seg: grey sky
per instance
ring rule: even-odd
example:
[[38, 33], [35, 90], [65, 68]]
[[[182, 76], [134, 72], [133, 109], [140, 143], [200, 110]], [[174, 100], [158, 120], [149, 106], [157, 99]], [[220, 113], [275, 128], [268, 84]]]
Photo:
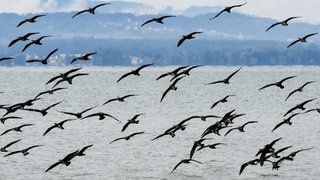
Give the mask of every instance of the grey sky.
[[[320, 24], [319, 12], [318, 9], [320, 6], [320, 0], [249, 0], [177, 0], [122, 0], [120, 1], [137, 2], [155, 7], [152, 13], [156, 13], [169, 7], [171, 7], [175, 10], [182, 10], [192, 6], [228, 6], [248, 2], [245, 6], [234, 10], [239, 12], [251, 15], [271, 18], [281, 20], [291, 16], [303, 16], [298, 21], [308, 22], [314, 24]], [[33, 12], [33, 13], [48, 12], [63, 12], [80, 10], [88, 7], [88, 0], [0, 0], [0, 12], [28, 13]], [[114, 0], [106, 1], [107, 2], [111, 2]], [[150, 13], [150, 10], [145, 12]]]

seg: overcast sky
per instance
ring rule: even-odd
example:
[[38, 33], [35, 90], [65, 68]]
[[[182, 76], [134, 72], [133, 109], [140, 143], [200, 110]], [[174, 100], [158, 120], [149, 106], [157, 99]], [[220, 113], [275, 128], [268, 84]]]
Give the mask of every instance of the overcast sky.
[[[237, 9], [237, 11], [247, 14], [264, 17], [269, 17], [275, 19], [282, 20], [292, 16], [303, 16], [298, 20], [314, 24], [320, 24], [320, 13], [319, 9], [320, 5], [320, 0], [120, 0], [122, 1], [137, 2], [153, 6], [156, 10], [160, 11], [169, 7], [171, 7], [175, 10], [182, 10], [191, 6], [228, 6], [248, 2], [245, 6]], [[88, 7], [88, 0], [0, 0], [0, 12], [14, 12], [20, 14], [34, 12], [32, 13], [49, 12], [61, 12], [82, 10]], [[105, 2], [113, 2], [111, 0]], [[102, 1], [106, 0], [99, 0]]]

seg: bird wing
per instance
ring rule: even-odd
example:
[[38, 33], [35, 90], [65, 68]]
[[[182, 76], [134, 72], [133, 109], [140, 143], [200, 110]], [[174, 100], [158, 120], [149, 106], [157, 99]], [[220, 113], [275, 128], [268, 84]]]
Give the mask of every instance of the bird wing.
[[299, 106], [294, 106], [294, 107], [288, 110], [283, 116], [285, 116], [290, 113], [299, 108], [297, 107]]
[[26, 34], [22, 37], [25, 39], [26, 39], [30, 36], [35, 34], [39, 34], [39, 32], [31, 32]]
[[210, 109], [214, 108], [215, 106], [221, 102], [221, 100], [218, 101], [214, 103], [213, 104]]
[[43, 136], [44, 136], [54, 128], [58, 127], [55, 125], [54, 125], [50, 127], [44, 132]]
[[232, 76], [233, 77], [238, 71], [241, 71], [239, 70], [243, 67], [241, 67], [226, 78], [228, 79], [226, 80], [230, 80]]
[[116, 141], [127, 138], [125, 137], [121, 137], [119, 138], [118, 138], [114, 140], [109, 143], [110, 144]]
[[23, 52], [30, 46], [35, 42], [29, 42], [31, 43], [26, 44], [22, 51]]
[[42, 60], [32, 59], [33, 60], [29, 60], [25, 61], [28, 63], [37, 62], [42, 62]]
[[12, 129], [8, 129], [1, 134], [0, 136], [1, 136], [13, 130], [15, 128], [10, 128]]
[[16, 143], [20, 141], [22, 139], [18, 139], [18, 140], [8, 143], [7, 145], [3, 147], [5, 149]]
[[77, 116], [77, 114], [75, 113], [63, 111], [58, 111], [58, 112], [69, 115]]
[[217, 14], [213, 17], [209, 19], [212, 20], [216, 18], [225, 11], [227, 10], [225, 9], [222, 10]]
[[25, 149], [27, 151], [33, 148], [42, 146], [44, 145], [34, 145], [32, 146], [31, 146]]
[[12, 40], [8, 46], [9, 47], [10, 47], [17, 42], [20, 41], [20, 38], [15, 38], [17, 39]]
[[138, 96], [135, 94], [128, 94], [130, 95], [126, 95], [122, 97], [123, 99], [133, 96]]
[[139, 132], [133, 133], [130, 135], [128, 136], [131, 137], [132, 137], [139, 134], [143, 134], [145, 132], [141, 131], [143, 132]]
[[123, 127], [121, 131], [122, 133], [129, 125], [130, 124], [131, 124], [129, 120]]
[[29, 20], [26, 19], [20, 22], [19, 23], [17, 26], [18, 27], [27, 22]]
[[277, 129], [281, 126], [287, 122], [283, 121], [279, 123], [272, 129], [271, 133], [272, 132]]
[[87, 109], [86, 109], [79, 114], [83, 114], [88, 111], [89, 111], [94, 108], [98, 106], [93, 106], [95, 107], [91, 107]]
[[282, 83], [287, 80], [298, 76], [290, 76], [288, 77], [287, 77], [283, 79], [280, 81], [278, 82], [281, 83]]
[[129, 72], [125, 74], [120, 77], [117, 81], [118, 82], [124, 78], [134, 73], [130, 72]]
[[210, 83], [204, 84], [206, 85], [210, 85], [220, 83], [224, 83], [224, 80], [218, 80], [220, 81], [215, 81]]
[[298, 39], [294, 41], [287, 46], [287, 48], [291, 47], [291, 46], [300, 41], [300, 39]]
[[56, 48], [56, 49], [52, 51], [47, 55], [45, 59], [47, 59], [45, 60], [49, 59], [49, 57], [57, 51], [58, 51], [58, 48]]
[[268, 28], [267, 27], [266, 31], [270, 30], [272, 28], [277, 25], [281, 24], [282, 23], [278, 22], [273, 24]]
[[142, 69], [149, 66], [153, 65], [153, 63], [149, 63], [151, 64], [146, 64], [141, 66], [136, 69], [137, 72], [138, 70], [138, 72]]
[[110, 102], [115, 101], [118, 99], [116, 98], [112, 98], [114, 99], [110, 99], [104, 103], [102, 104], [104, 105]]
[[80, 68], [82, 67], [78, 68], [75, 68], [68, 71], [64, 73], [65, 76], [69, 75], [69, 74], [77, 71], [83, 68]]
[[51, 87], [53, 88], [57, 86], [57, 85], [64, 81], [67, 81], [67, 79], [60, 79], [60, 80], [56, 82], [54, 86]]
[[47, 82], [46, 81], [46, 85], [52, 82], [61, 77], [59, 74], [58, 76], [56, 76], [52, 78]]
[[60, 102], [58, 102], [47, 107], [46, 110], [48, 110], [53, 107], [54, 107], [62, 102], [61, 100]]
[[182, 161], [181, 161], [177, 164], [176, 165], [171, 172], [171, 173], [179, 166], [184, 162]]
[[296, 17], [290, 17], [285, 20], [285, 22], [287, 22], [293, 19], [298, 18], [302, 18], [298, 16], [294, 16]]
[[62, 163], [58, 161], [58, 162], [55, 163], [50, 166], [45, 172], [46, 172], [52, 169], [58, 165]]
[[79, 154], [83, 154], [84, 151], [88, 148], [92, 147], [94, 145], [92, 144], [87, 146], [86, 146], [81, 149], [78, 153]]
[[30, 19], [34, 20], [40, 17], [45, 16], [44, 14], [39, 14], [41, 15], [36, 15], [31, 18]]
[[239, 175], [242, 173], [245, 168], [246, 167], [250, 164], [247, 162], [243, 164], [242, 163], [239, 173]]
[[73, 18], [83, 13], [88, 11], [88, 9], [84, 10], [78, 12], [74, 15], [71, 17]]
[[224, 136], [226, 136], [228, 134], [232, 131], [237, 129], [239, 128], [232, 128], [228, 130]]
[[194, 143], [191, 149], [189, 159], [193, 159], [192, 158], [196, 149], [198, 145], [197, 146], [197, 142], [194, 142]]
[[260, 90], [264, 89], [268, 87], [276, 85], [276, 83], [270, 83], [272, 84], [268, 84], [258, 89]]
[[309, 34], [303, 37], [303, 39], [307, 39], [308, 37], [313, 36], [319, 33], [312, 33], [310, 34]]
[[173, 17], [177, 17], [173, 15], [165, 15], [167, 16], [163, 16], [158, 18], [160, 21], [166, 18]]
[[243, 127], [247, 125], [248, 124], [254, 123], [258, 123], [258, 121], [249, 121], [247, 122], [242, 125]]
[[171, 87], [170, 85], [162, 95], [160, 102], [162, 102], [162, 101], [167, 94], [171, 89]]
[[4, 157], [6, 157], [14, 154], [21, 153], [21, 150], [17, 150], [19, 151], [13, 151], [5, 155]]
[[141, 25], [141, 27], [145, 25], [154, 21], [155, 21], [155, 19], [152, 19], [148, 20]]
[[286, 102], [288, 98], [295, 93], [299, 91], [300, 87], [299, 89], [297, 89], [289, 93], [289, 94], [285, 100]]
[[187, 38], [183, 37], [178, 41], [177, 47], [179, 47], [186, 39]]
[[99, 4], [93, 7], [92, 9], [95, 9], [101, 6], [107, 5], [112, 3], [102, 3], [100, 4]]
[[158, 80], [171, 74], [169, 73], [163, 73], [165, 74], [161, 74], [156, 80]]

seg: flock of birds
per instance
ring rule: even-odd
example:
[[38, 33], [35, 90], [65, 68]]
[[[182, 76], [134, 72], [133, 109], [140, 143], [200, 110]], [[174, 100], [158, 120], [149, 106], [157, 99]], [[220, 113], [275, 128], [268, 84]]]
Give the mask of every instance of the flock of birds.
[[[207, 118], [212, 118], [219, 119], [205, 130], [201, 135], [199, 140], [194, 141], [190, 151], [189, 157], [178, 162], [173, 168], [172, 173], [182, 164], [187, 164], [192, 162], [201, 163], [193, 158], [194, 154], [199, 151], [206, 148], [215, 149], [219, 146], [226, 144], [221, 142], [212, 144], [204, 143], [208, 140], [213, 138], [206, 138], [206, 136], [214, 134], [220, 136], [220, 129], [229, 128], [224, 135], [225, 136], [236, 131], [245, 132], [244, 128], [258, 123], [258, 121], [248, 121], [237, 127], [232, 126], [235, 119], [246, 115], [235, 113], [235, 109], [224, 114], [222, 117], [214, 115], [197, 115], [189, 117], [172, 126], [157, 136], [152, 139], [152, 141], [156, 140], [164, 136], [169, 136], [174, 137], [177, 131], [184, 131], [188, 124], [192, 119], [199, 119], [205, 122]], [[46, 94], [52, 95], [58, 91], [67, 91], [67, 87], [55, 87], [64, 82], [71, 85], [74, 78], [89, 75], [89, 73], [77, 73], [83, 68], [79, 67], [61, 73], [53, 77], [46, 82], [46, 85], [54, 83], [51, 89], [40, 92], [33, 98], [24, 102], [9, 104], [1, 104], [0, 108], [6, 111], [0, 119], [3, 124], [10, 119], [22, 119], [22, 117], [12, 115], [17, 111], [27, 111], [41, 114], [42, 116], [46, 116], [49, 110], [64, 102], [60, 101], [42, 109], [38, 109], [31, 107], [35, 102], [44, 99], [40, 98]], [[283, 161], [292, 161], [296, 154], [307, 150], [311, 150], [313, 147], [293, 151], [283, 156], [278, 155], [293, 146], [289, 146], [279, 149], [274, 148], [275, 144], [283, 138], [278, 138], [271, 142], [266, 144], [257, 152], [255, 159], [245, 162], [240, 167], [239, 174], [243, 173], [244, 169], [249, 165], [263, 165], [268, 162], [272, 165], [272, 169], [278, 169]], [[55, 128], [63, 129], [64, 124], [72, 121], [95, 117], [102, 121], [107, 117], [120, 122], [120, 120], [109, 114], [104, 112], [86, 113], [98, 107], [96, 106], [77, 112], [57, 111], [63, 114], [69, 115], [73, 117], [53, 124], [44, 132], [43, 137]], [[161, 96], [160, 102], [164, 101], [168, 93], [177, 91], [177, 86], [179, 82], [190, 75], [190, 71], [202, 65], [187, 66], [181, 66], [169, 72], [161, 74], [156, 80], [159, 80], [166, 77], [171, 77], [171, 83]], [[304, 105], [316, 99], [312, 98], [300, 103], [288, 110], [283, 116], [291, 115], [274, 126], [272, 132], [279, 128], [285, 124], [291, 125], [292, 118], [314, 111], [320, 113], [320, 108], [310, 109], [304, 112], [297, 112], [298, 109], [305, 110]], [[84, 152], [94, 144], [90, 144], [72, 152], [67, 153], [63, 158], [56, 161], [45, 170], [46, 173], [59, 165], [64, 165], [69, 166], [73, 158], [80, 156], [85, 156]], [[22, 139], [18, 139], [7, 144], [0, 148], [0, 152], [8, 152], [4, 157], [10, 156], [21, 153], [26, 157], [31, 149], [39, 147], [44, 145], [38, 144], [22, 149], [11, 151], [11, 147], [18, 143]], [[140, 71], [153, 65], [152, 63], [145, 64], [129, 72], [122, 75], [116, 82], [124, 81], [129, 76], [140, 76]], [[230, 80], [242, 69], [242, 66], [224, 79], [212, 81], [204, 85], [226, 84], [230, 84]], [[258, 90], [261, 91], [273, 86], [283, 89], [284, 87], [283, 83], [297, 76], [290, 76], [275, 82], [263, 86]], [[5, 130], [0, 136], [15, 132], [21, 132], [25, 128], [31, 128], [35, 124], [24, 124]], [[27, 43], [22, 50], [22, 53], [33, 45], [41, 45], [43, 39], [52, 36], [44, 35]], [[58, 51], [58, 47], [52, 51], [44, 59], [32, 59], [25, 61], [28, 63], [38, 63], [47, 64], [51, 56]], [[40, 32], [30, 32], [26, 34], [18, 37], [10, 42], [9, 47], [20, 41], [28, 41], [30, 36], [38, 34]], [[130, 125], [139, 123], [138, 118], [145, 113], [139, 113], [134, 116], [123, 125], [121, 132], [124, 132]], [[176, 17], [171, 15], [152, 18], [141, 24], [141, 27], [153, 22], [164, 24], [163, 19]], [[84, 13], [88, 13], [95, 14], [95, 9], [111, 3], [103, 3], [87, 9], [78, 12], [71, 18], [75, 18]], [[117, 97], [107, 100], [102, 106], [112, 102], [123, 102], [128, 98], [137, 96], [137, 94], [128, 94], [121, 97]], [[298, 88], [288, 94], [285, 100], [302, 91], [307, 86], [317, 81], [308, 81]], [[201, 34], [200, 30], [183, 36], [177, 43], [177, 47], [181, 46], [186, 40], [193, 39], [195, 34]], [[39, 18], [46, 16], [45, 14], [40, 14], [24, 20], [18, 23], [17, 28], [26, 23], [34, 23]], [[121, 140], [128, 140], [135, 136], [144, 134], [144, 131], [139, 131], [126, 136], [117, 138], [110, 142], [111, 144]], [[210, 20], [217, 18], [224, 12], [230, 13], [232, 8], [238, 8], [247, 4], [247, 3], [231, 6], [223, 9], [214, 16]], [[268, 31], [278, 25], [287, 26], [290, 20], [301, 17], [295, 16], [276, 23], [265, 29]], [[94, 55], [98, 52], [91, 52], [75, 58], [70, 62], [91, 60], [90, 56]], [[210, 110], [222, 103], [226, 103], [235, 94], [230, 94], [213, 103]], [[299, 42], [306, 42], [306, 39], [318, 33], [311, 33], [290, 43], [288, 48]], [[3, 57], [0, 61], [14, 59], [11, 57]]]

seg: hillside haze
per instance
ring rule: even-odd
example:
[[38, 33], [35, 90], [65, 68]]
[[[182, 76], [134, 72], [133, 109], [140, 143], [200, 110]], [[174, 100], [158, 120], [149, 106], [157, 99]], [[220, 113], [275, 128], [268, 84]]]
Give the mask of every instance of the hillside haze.
[[[95, 15], [84, 13], [74, 18], [70, 18], [77, 12], [63, 13], [45, 13], [46, 16], [38, 18], [36, 23], [27, 23], [17, 28], [17, 24], [22, 20], [33, 16], [36, 14], [28, 14], [22, 15], [7, 13], [0, 14], [1, 29], [0, 40], [0, 57], [14, 56], [16, 60], [3, 62], [0, 65], [26, 65], [25, 60], [36, 57], [42, 58], [55, 48], [60, 48], [51, 59], [51, 65], [69, 65], [70, 61], [76, 56], [94, 51], [99, 52], [92, 57], [92, 61], [78, 63], [90, 65], [129, 65], [153, 62], [158, 65], [200, 64], [209, 65], [320, 65], [319, 37], [315, 36], [308, 39], [308, 43], [299, 43], [288, 49], [287, 45], [299, 37], [316, 32], [320, 29], [320, 25], [314, 25], [302, 23], [297, 19], [289, 22], [289, 26], [276, 26], [267, 32], [265, 31], [269, 26], [278, 21], [271, 19], [251, 16], [235, 12], [231, 13], [224, 13], [214, 20], [208, 20], [224, 7], [193, 7], [180, 12], [176, 12], [169, 8], [159, 14], [141, 15], [131, 13], [133, 9], [143, 10], [149, 9], [151, 13], [152, 8], [138, 3], [112, 2], [112, 4], [98, 9]], [[22, 53], [21, 51], [27, 42], [18, 42], [11, 47], [7, 47], [12, 40], [29, 32], [41, 32], [37, 35], [33, 35], [28, 39], [35, 39], [44, 35], [53, 36], [43, 40], [43, 46], [33, 45]], [[185, 41], [181, 47], [177, 48], [177, 43], [182, 35], [201, 30], [202, 34], [197, 34], [195, 39]], [[144, 22], [154, 17], [159, 17], [163, 15], [176, 15], [176, 17], [164, 19], [164, 25], [153, 22], [141, 27]]]

